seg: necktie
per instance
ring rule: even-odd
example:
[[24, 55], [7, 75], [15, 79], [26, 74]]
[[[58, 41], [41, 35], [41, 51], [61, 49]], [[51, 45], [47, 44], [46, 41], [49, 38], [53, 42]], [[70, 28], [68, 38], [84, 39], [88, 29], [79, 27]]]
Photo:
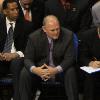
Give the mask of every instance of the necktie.
[[54, 66], [52, 52], [53, 54], [53, 40], [51, 40], [49, 44], [49, 64], [50, 66]]
[[8, 31], [8, 34], [7, 35], [5, 44], [3, 52], [10, 52], [11, 50], [12, 45], [13, 41], [13, 24], [11, 23], [9, 24], [11, 25]]
[[29, 10], [25, 10], [25, 16], [24, 14], [25, 20], [30, 21], [31, 21], [30, 15], [29, 14]]
[[[49, 40], [49, 66], [50, 66], [54, 67], [53, 58], [53, 42], [52, 38], [50, 42]], [[55, 82], [55, 75], [54, 75], [49, 79], [51, 82]]]

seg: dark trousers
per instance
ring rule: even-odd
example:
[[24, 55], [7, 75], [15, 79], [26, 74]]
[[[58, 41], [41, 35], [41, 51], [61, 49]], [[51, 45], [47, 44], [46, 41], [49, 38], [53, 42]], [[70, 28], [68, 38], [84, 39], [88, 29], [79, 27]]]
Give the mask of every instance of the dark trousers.
[[86, 73], [83, 74], [85, 74], [84, 85], [84, 95], [83, 93], [84, 97], [83, 100], [98, 100], [99, 97], [100, 99], [100, 71], [90, 74]]
[[[28, 71], [26, 68], [24, 68], [21, 73], [20, 78], [20, 83], [19, 88], [20, 92], [21, 100], [32, 100], [34, 95], [35, 95], [36, 92], [38, 88], [41, 88], [41, 82], [42, 82], [41, 78], [29, 72]], [[70, 68], [64, 73], [64, 77], [61, 78], [64, 79], [65, 91], [66, 89], [66, 95], [68, 96], [68, 100], [78, 100], [78, 91], [77, 87], [76, 74], [74, 68]]]
[[19, 80], [20, 72], [24, 65], [23, 64], [23, 58], [18, 58], [16, 59], [15, 59], [9, 62], [3, 61], [4, 62], [0, 61], [0, 76], [3, 77], [7, 75], [9, 73], [13, 75], [13, 82], [14, 94], [14, 98], [13, 96], [14, 100], [20, 100], [19, 91]]

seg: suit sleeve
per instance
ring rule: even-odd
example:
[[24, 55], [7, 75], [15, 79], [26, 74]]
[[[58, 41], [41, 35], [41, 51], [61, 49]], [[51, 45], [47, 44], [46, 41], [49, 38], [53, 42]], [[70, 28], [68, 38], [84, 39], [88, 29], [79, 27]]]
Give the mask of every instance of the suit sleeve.
[[30, 71], [30, 68], [33, 66], [35, 66], [34, 61], [34, 43], [32, 39], [32, 38], [29, 37], [28, 41], [25, 52], [25, 58], [24, 63], [26, 68]]
[[67, 70], [68, 68], [72, 67], [75, 61], [75, 57], [74, 46], [73, 38], [73, 34], [71, 35], [70, 36], [70, 37], [68, 41], [68, 44], [67, 44], [65, 52], [64, 57], [61, 63], [62, 64], [60, 64], [63, 69], [63, 70]]

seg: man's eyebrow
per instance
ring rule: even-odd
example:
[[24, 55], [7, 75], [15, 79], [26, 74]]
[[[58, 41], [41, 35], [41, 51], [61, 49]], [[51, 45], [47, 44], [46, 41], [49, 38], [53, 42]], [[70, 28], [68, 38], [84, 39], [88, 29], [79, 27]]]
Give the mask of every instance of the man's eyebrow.
[[51, 31], [59, 30], [59, 28], [55, 28], [57, 29], [51, 29]]

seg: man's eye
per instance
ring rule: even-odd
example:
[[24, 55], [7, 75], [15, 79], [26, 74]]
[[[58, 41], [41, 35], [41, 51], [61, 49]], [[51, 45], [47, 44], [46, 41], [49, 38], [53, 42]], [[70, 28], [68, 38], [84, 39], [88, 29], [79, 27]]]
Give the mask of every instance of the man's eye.
[[52, 32], [56, 30], [51, 30]]

